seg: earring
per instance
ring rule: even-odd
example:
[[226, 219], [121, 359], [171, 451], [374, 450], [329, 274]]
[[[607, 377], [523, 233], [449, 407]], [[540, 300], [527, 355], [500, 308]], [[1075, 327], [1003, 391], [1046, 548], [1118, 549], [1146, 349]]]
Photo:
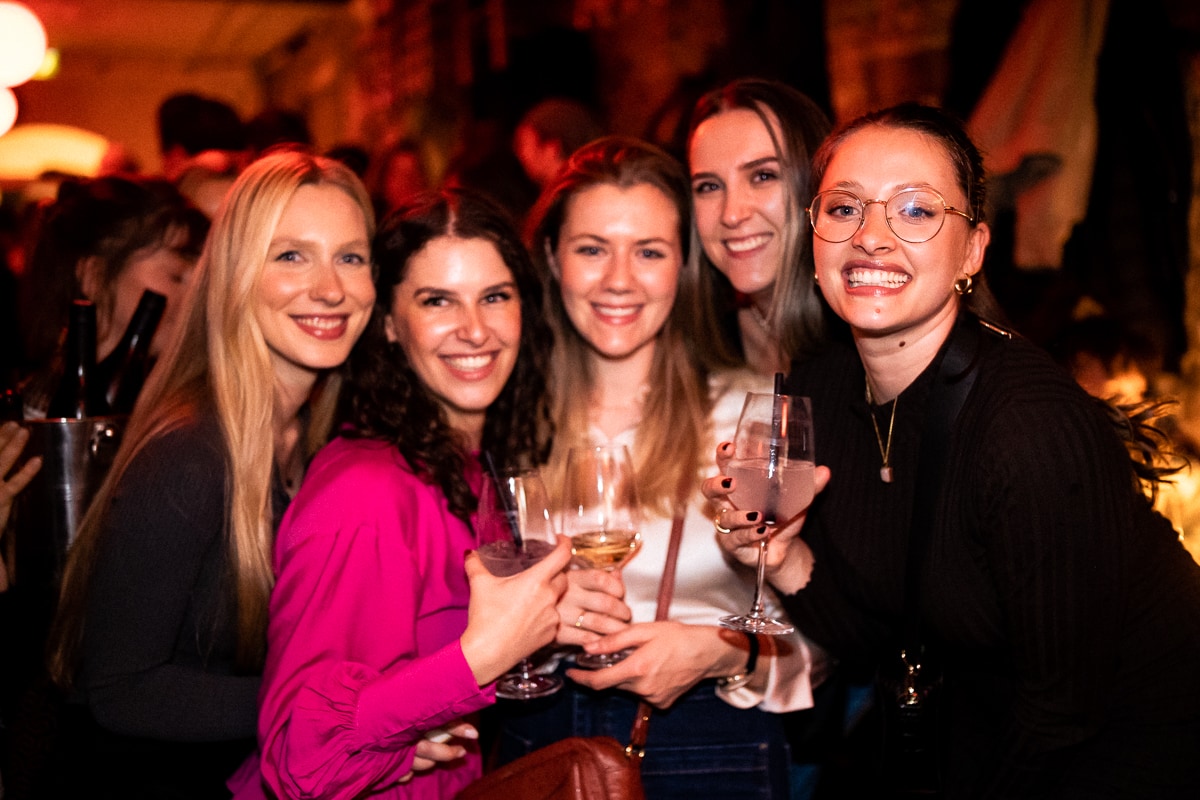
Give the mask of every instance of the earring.
[[973, 275], [966, 275], [964, 278], [960, 278], [954, 281], [953, 286], [955, 292], [961, 296], [969, 295], [973, 290]]
[[813, 280], [814, 284], [819, 284], [819, 273], [816, 271], [814, 271]]

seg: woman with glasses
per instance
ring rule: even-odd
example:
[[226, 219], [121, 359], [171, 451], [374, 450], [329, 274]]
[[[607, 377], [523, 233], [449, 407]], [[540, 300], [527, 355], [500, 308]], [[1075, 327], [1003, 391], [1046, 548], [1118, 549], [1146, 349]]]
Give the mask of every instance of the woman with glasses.
[[[1200, 789], [1200, 682], [1200, 571], [1141, 493], [1137, 477], [1156, 474], [1149, 464], [1132, 462], [1110, 416], [1037, 348], [975, 315], [989, 230], [985, 222], [982, 159], [958, 122], [936, 109], [910, 104], [867, 115], [834, 132], [813, 157], [815, 195], [809, 209], [819, 290], [852, 331], [854, 347], [837, 348], [794, 369], [788, 390], [812, 397], [817, 440], [825, 443], [816, 499], [807, 513], [771, 533], [767, 573], [797, 625], [842, 660], [867, 662], [908, 679], [884, 682], [880, 697], [888, 732], [911, 747], [876, 773], [871, 797], [903, 785], [940, 788], [946, 797], [1195, 797]], [[763, 530], [750, 524], [722, 541], [739, 559], [750, 563]], [[720, 476], [706, 481], [706, 493], [731, 508]], [[726, 526], [752, 508], [723, 513]]]

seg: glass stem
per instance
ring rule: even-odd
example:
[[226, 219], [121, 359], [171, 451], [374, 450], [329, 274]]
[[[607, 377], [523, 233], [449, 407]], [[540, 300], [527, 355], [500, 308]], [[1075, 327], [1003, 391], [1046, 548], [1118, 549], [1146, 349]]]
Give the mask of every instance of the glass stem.
[[751, 612], [749, 616], [756, 619], [760, 619], [764, 617], [765, 610], [762, 598], [765, 576], [765, 569], [767, 542], [765, 537], [760, 543], [757, 564], [755, 593]]

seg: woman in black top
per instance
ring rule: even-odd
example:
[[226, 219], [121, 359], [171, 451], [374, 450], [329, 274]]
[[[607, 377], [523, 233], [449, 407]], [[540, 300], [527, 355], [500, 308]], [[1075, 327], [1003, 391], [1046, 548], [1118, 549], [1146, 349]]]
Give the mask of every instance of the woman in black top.
[[[922, 689], [940, 678], [937, 732], [939, 778], [947, 798], [1200, 797], [1200, 572], [1167, 522], [1152, 511], [1109, 416], [1035, 347], [982, 321], [968, 308], [987, 246], [981, 158], [958, 123], [939, 110], [907, 104], [853, 121], [826, 140], [814, 159], [815, 196], [810, 210], [818, 284], [832, 309], [851, 326], [855, 347], [838, 347], [793, 369], [787, 390], [812, 397], [819, 457], [818, 496], [808, 512], [772, 534], [768, 574], [798, 626], [838, 657], [891, 668], [903, 648], [924, 663]], [[750, 564], [762, 531], [744, 524], [741, 532], [721, 539], [738, 558]], [[720, 475], [705, 483], [709, 496], [723, 499], [722, 525], [738, 527], [748, 509], [733, 511]], [[915, 578], [908, 583], [910, 547]]]

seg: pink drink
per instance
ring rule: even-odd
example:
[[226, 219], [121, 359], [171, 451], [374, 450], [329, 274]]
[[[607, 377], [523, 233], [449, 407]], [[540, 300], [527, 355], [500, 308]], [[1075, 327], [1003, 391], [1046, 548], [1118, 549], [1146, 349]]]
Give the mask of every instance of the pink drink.
[[[814, 463], [806, 461], [791, 461], [779, 467], [779, 489], [774, 512], [774, 519], [763, 519], [769, 523], [782, 523], [794, 517], [810, 505], [814, 496]], [[732, 501], [739, 509], [759, 511], [769, 515], [771, 511], [766, 508], [768, 500], [767, 458], [762, 458], [732, 460], [727, 469], [727, 474], [736, 480], [734, 489], [730, 496]]]
[[518, 574], [537, 563], [553, 551], [555, 544], [539, 540], [526, 541], [523, 549], [519, 549], [513, 541], [491, 541], [479, 548], [478, 552], [484, 564], [493, 575], [500, 577], [506, 577]]

